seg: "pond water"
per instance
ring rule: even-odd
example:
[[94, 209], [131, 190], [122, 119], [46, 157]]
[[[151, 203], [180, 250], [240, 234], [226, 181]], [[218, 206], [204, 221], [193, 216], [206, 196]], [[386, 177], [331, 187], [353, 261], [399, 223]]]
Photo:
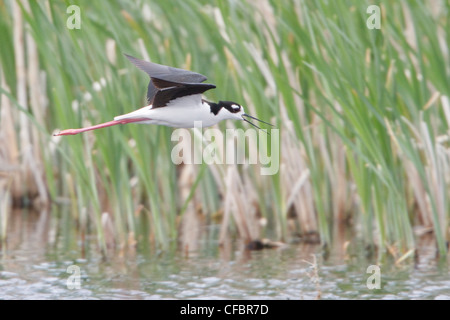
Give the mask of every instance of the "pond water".
[[[242, 250], [240, 245], [235, 243], [222, 248], [212, 241], [201, 242], [199, 251], [187, 254], [179, 251], [157, 253], [143, 250], [129, 248], [123, 251], [109, 252], [107, 259], [103, 259], [95, 245], [95, 239], [90, 239], [88, 249], [83, 251], [77, 246], [64, 245], [64, 239], [39, 225], [40, 219], [21, 219], [11, 222], [8, 243], [2, 245], [0, 255], [0, 299], [318, 299], [450, 299], [450, 280], [448, 263], [436, 260], [432, 241], [421, 243], [418, 259], [405, 261], [397, 266], [388, 259], [379, 265], [380, 289], [369, 289], [367, 284], [374, 272], [367, 273], [367, 268], [377, 262], [366, 257], [363, 250], [357, 246], [336, 244], [325, 257], [322, 249], [316, 245], [294, 244], [272, 249], [253, 251]], [[78, 271], [80, 282], [73, 281]]]

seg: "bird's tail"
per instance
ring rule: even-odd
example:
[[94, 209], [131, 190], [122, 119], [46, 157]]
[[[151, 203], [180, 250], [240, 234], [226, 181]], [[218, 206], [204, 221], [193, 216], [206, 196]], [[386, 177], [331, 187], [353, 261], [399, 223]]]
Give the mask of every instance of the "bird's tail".
[[151, 106], [146, 106], [144, 107], [139, 109], [132, 112], [114, 117], [114, 120], [117, 121], [135, 119], [139, 119], [148, 118], [150, 121], [150, 119], [148, 116], [150, 109], [151, 111]]

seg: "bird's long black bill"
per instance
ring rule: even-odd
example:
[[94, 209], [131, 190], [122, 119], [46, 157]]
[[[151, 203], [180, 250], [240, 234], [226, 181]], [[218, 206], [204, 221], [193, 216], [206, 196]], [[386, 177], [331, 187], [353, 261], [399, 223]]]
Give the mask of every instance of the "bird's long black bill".
[[[275, 126], [267, 122], [261, 120], [257, 118], [247, 114], [243, 114], [242, 116], [244, 117], [245, 116], [253, 119], [268, 125], [273, 126]], [[250, 123], [252, 123], [247, 120], [246, 121]]]
[[267, 124], [271, 126], [274, 126], [271, 124], [256, 118], [247, 114], [243, 114], [242, 117], [242, 119], [246, 122], [247, 122], [258, 129], [262, 130], [268, 134], [269, 136], [270, 134], [269, 132], [262, 129], [253, 123], [248, 120], [249, 119], [244, 118], [244, 116], [248, 117], [263, 123]]

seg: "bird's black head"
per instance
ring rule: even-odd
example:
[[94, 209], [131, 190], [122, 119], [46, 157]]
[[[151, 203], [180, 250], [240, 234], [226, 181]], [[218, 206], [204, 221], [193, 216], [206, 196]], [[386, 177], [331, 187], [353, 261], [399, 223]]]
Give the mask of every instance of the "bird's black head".
[[228, 111], [233, 114], [239, 113], [239, 112], [243, 111], [243, 107], [239, 104], [231, 101], [219, 101], [218, 103], [218, 107], [220, 108], [224, 108]]
[[245, 118], [250, 118], [258, 121], [272, 126], [271, 124], [256, 118], [245, 113], [244, 108], [240, 104], [230, 101], [219, 101], [215, 109], [211, 104], [211, 110], [216, 116], [222, 110], [223, 110], [220, 116], [224, 119], [243, 120], [247, 122], [253, 126], [259, 129], [260, 128]]

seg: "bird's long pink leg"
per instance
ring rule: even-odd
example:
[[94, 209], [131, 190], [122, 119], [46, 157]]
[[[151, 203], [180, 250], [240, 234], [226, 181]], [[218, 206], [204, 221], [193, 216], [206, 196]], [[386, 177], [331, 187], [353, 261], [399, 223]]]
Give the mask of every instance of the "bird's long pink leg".
[[139, 118], [135, 119], [125, 119], [117, 121], [115, 121], [115, 120], [96, 125], [83, 128], [75, 129], [69, 129], [63, 130], [58, 133], [55, 133], [54, 136], [69, 135], [76, 135], [76, 134], [88, 131], [116, 125], [143, 121], [147, 121], [150, 119], [146, 118]]

